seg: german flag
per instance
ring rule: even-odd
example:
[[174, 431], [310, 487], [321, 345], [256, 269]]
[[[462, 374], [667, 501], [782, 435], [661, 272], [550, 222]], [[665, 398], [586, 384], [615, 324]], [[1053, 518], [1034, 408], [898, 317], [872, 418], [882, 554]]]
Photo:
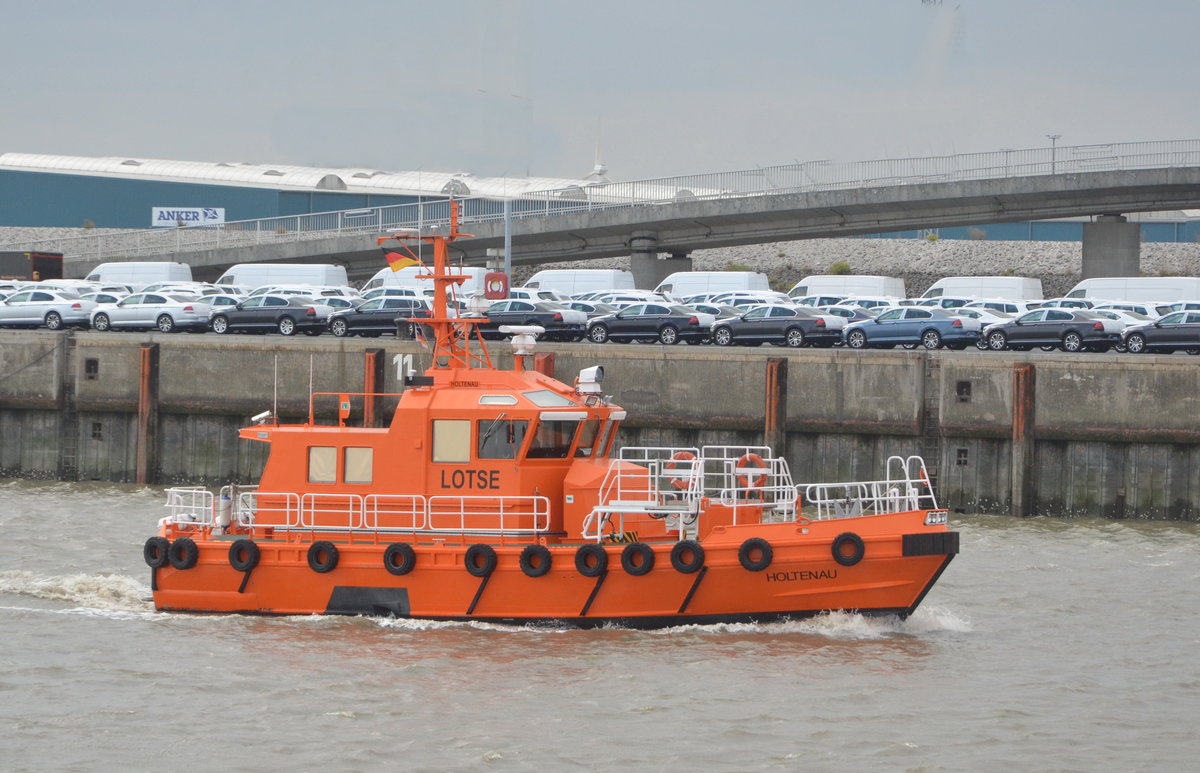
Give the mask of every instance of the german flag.
[[398, 252], [386, 252], [385, 255], [390, 268], [394, 271], [398, 271], [406, 267], [420, 265], [420, 262], [414, 258]]

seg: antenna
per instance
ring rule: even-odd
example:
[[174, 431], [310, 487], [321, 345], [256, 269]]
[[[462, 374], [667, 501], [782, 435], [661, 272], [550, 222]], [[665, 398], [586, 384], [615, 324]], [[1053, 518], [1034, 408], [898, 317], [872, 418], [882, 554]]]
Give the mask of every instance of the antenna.
[[272, 412], [275, 417], [278, 417], [278, 356], [277, 352], [274, 356], [273, 379], [273, 401]]

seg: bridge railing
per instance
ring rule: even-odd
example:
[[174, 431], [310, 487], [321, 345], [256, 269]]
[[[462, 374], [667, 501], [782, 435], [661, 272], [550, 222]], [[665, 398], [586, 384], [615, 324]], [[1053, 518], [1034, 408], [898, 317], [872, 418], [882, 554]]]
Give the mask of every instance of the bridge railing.
[[[744, 170], [610, 183], [592, 183], [524, 194], [510, 203], [512, 218], [546, 217], [598, 210], [666, 205], [689, 201], [980, 180], [1116, 170], [1200, 166], [1200, 140], [1163, 141], [1006, 150], [980, 153], [839, 163], [816, 161]], [[447, 226], [450, 206], [443, 200], [230, 222], [217, 226], [187, 226], [88, 234], [78, 237], [0, 245], [0, 251], [30, 250], [60, 252], [70, 258], [89, 260], [168, 254], [332, 238], [347, 235], [380, 233], [392, 228], [435, 229]], [[505, 218], [505, 202], [481, 197], [460, 198], [460, 222], [468, 234], [472, 223], [494, 222]]]

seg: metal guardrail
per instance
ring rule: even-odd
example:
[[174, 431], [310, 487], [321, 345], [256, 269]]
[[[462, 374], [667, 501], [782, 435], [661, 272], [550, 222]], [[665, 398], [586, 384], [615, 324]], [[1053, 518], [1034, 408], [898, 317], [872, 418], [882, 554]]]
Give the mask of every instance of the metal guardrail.
[[[511, 202], [512, 218], [548, 217], [579, 212], [668, 205], [684, 201], [710, 200], [796, 193], [1103, 171], [1200, 166], [1200, 140], [1163, 141], [1040, 148], [968, 154], [840, 163], [817, 161], [736, 171], [621, 182], [588, 184], [525, 194]], [[0, 250], [61, 251], [66, 257], [86, 260], [155, 255], [311, 240], [347, 235], [380, 233], [392, 228], [435, 229], [448, 225], [449, 202], [436, 201], [230, 222], [217, 227], [189, 226], [86, 235], [71, 238], [0, 245]], [[461, 225], [499, 221], [505, 218], [505, 202], [481, 197], [459, 198]]]

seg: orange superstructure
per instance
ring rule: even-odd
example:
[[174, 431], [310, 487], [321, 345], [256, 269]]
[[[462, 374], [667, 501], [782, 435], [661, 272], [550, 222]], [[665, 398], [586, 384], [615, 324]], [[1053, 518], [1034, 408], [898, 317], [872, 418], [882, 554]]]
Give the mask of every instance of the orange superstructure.
[[[261, 423], [241, 429], [241, 437], [271, 446], [257, 487], [226, 487], [217, 494], [198, 488], [169, 489], [169, 514], [144, 547], [156, 607], [160, 610], [281, 614], [380, 614], [417, 618], [641, 627], [805, 616], [828, 610], [910, 615], [958, 550], [958, 535], [946, 527], [946, 511], [938, 509], [919, 458], [891, 458], [883, 480], [797, 487], [785, 461], [766, 447], [614, 448], [624, 412], [602, 393], [603, 369], [587, 368], [569, 385], [524, 366], [537, 330], [512, 328], [517, 352], [513, 371], [494, 368], [474, 327], [479, 318], [451, 316], [446, 303], [447, 288], [463, 277], [447, 273], [447, 245], [460, 235], [454, 225], [447, 236], [419, 236], [433, 245], [435, 298], [432, 318], [433, 366], [409, 380], [387, 429], [316, 424]], [[341, 403], [363, 396], [335, 395]]]

